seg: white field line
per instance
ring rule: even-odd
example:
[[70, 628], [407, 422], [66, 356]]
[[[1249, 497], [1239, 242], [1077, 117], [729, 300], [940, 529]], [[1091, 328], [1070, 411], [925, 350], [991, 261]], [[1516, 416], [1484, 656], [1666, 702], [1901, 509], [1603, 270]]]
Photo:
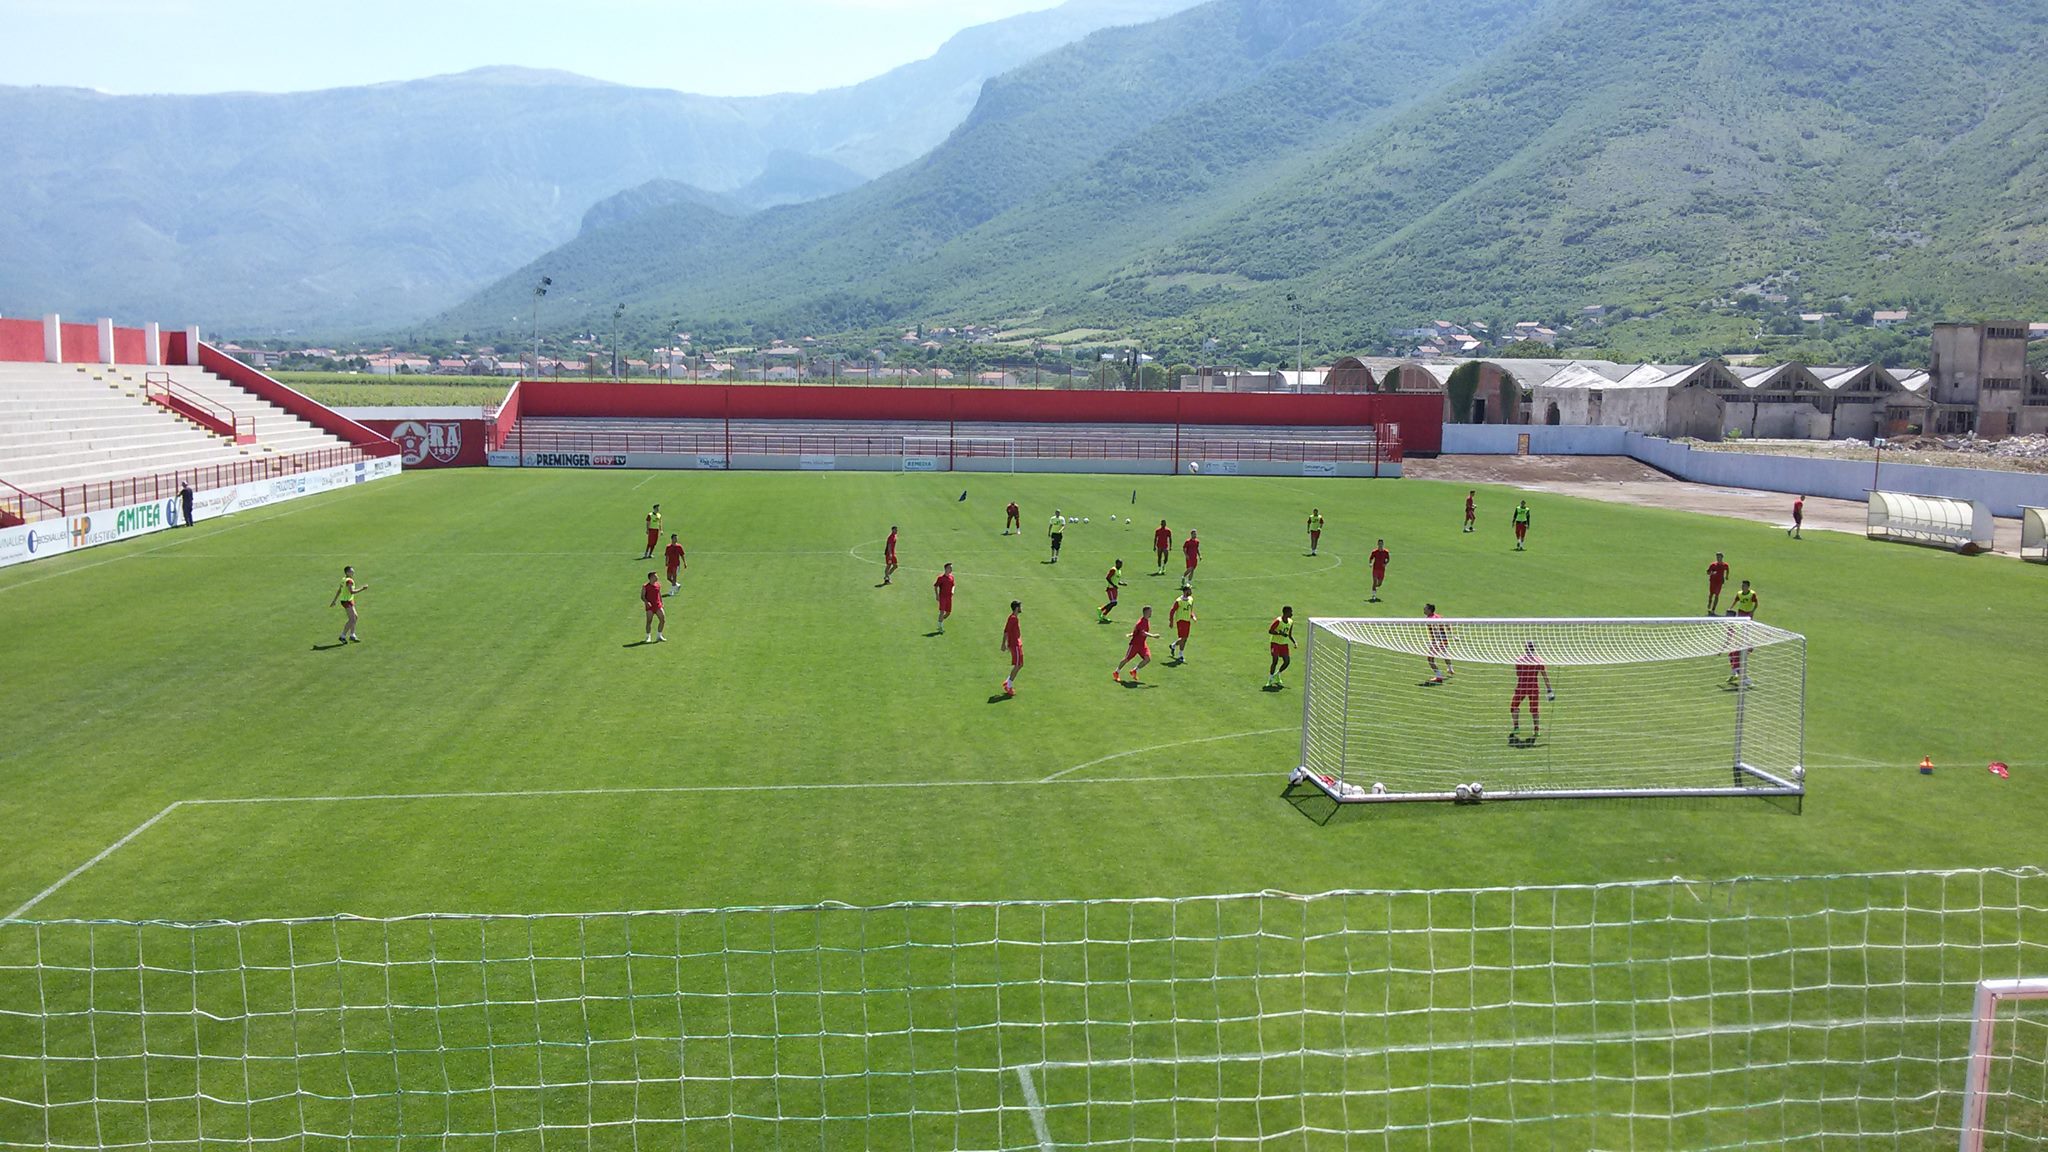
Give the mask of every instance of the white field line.
[[1829, 1030], [1841, 1028], [1962, 1022], [1971, 1018], [1968, 1013], [1756, 1022], [1743, 1024], [1670, 1027], [1638, 1031], [1618, 1030], [1564, 1034], [1419, 1042], [1404, 1044], [1334, 1048], [1306, 1048], [1280, 1052], [1123, 1057], [1064, 1061], [1052, 1059], [1018, 1067], [1020, 1075], [1026, 1067], [1041, 1070], [1150, 1066], [1219, 1065], [1305, 1057], [1366, 1058], [1451, 1051], [1514, 1049], [1550, 1045], [1582, 1045], [1693, 1040], [1703, 1038], [1745, 1036], [1781, 1030]]
[[1, 919], [18, 919], [70, 882], [142, 834], [182, 805], [184, 801], [174, 801], [91, 858], [74, 869]]
[[1099, 779], [1060, 779], [1066, 772], [1044, 779], [841, 782], [806, 784], [669, 785], [543, 789], [195, 798], [174, 801], [5, 916], [0, 921], [18, 919], [178, 809], [188, 807], [313, 803], [398, 802], [658, 795], [974, 788], [1155, 784], [1271, 777], [1279, 780], [1279, 773], [1263, 771], [1164, 775]]
[[1044, 1107], [1037, 1093], [1030, 1067], [1019, 1066], [1015, 1070], [1021, 1085], [1025, 1103], [1030, 1115], [1032, 1126], [1041, 1152], [1052, 1152], [1055, 1146], [1051, 1138], [1046, 1120]]
[[649, 475], [632, 487], [632, 491], [636, 491], [660, 475], [661, 471], [650, 471]]
[[[1173, 748], [1299, 730], [1297, 726], [1287, 726], [1175, 741], [1114, 753], [1059, 771], [1035, 781], [1038, 784], [1049, 784], [1057, 782], [1072, 773], [1120, 758]], [[1078, 783], [1092, 781], [1072, 781]]]

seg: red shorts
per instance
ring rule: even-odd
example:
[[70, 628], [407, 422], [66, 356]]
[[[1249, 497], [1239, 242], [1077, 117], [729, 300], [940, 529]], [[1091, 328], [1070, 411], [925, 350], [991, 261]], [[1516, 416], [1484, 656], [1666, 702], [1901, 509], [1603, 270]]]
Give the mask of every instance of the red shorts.
[[1024, 653], [1022, 645], [1018, 644], [1010, 648], [1010, 654], [1012, 658], [1013, 665], [1022, 665], [1024, 658]]
[[1115, 587], [1111, 587], [1106, 589], [1107, 600], [1111, 603], [1117, 602], [1119, 594], [1119, 589]]
[[885, 553], [885, 565], [895, 566], [898, 562], [896, 553], [892, 551]]
[[1511, 703], [1511, 709], [1517, 706], [1525, 699], [1530, 701], [1533, 709], [1540, 698], [1537, 690], [1533, 688], [1516, 688]]
[[1517, 523], [1514, 526], [1515, 534], [1518, 539], [1524, 536], [1528, 527], [1527, 523]]
[[1180, 620], [1175, 623], [1178, 638], [1183, 641], [1189, 638], [1191, 628], [1191, 622], [1186, 620]]
[[649, 547], [652, 548], [658, 541], [659, 533], [659, 529], [648, 529], [646, 534]]
[[1321, 530], [1310, 530], [1309, 535], [1312, 542], [1319, 540], [1321, 534]]
[[1291, 646], [1287, 644], [1274, 643], [1270, 645], [1271, 653], [1274, 657], [1291, 657]]
[[644, 604], [645, 610], [649, 614], [654, 614], [663, 612], [662, 605], [658, 604]]
[[1724, 586], [1722, 581], [1715, 580], [1710, 582], [1709, 588], [1710, 594], [1717, 595], [1722, 592]]
[[1198, 559], [1190, 559], [1186, 560], [1186, 570], [1190, 572], [1194, 571], [1198, 566], [1199, 560]]
[[1148, 642], [1129, 646], [1125, 657], [1126, 661], [1138, 658], [1149, 660], [1151, 656]]
[[1375, 565], [1372, 569], [1372, 579], [1375, 584], [1383, 582], [1386, 569], [1384, 565]]
[[675, 581], [679, 573], [679, 565], [671, 564], [666, 567], [666, 574], [671, 582]]
[[938, 601], [939, 611], [950, 614], [953, 609], [953, 601], [951, 597], [940, 597]]

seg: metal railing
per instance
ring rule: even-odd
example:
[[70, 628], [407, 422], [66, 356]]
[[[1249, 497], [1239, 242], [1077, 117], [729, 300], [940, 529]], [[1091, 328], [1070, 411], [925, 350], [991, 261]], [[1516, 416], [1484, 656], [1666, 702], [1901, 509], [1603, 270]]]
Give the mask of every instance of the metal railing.
[[13, 502], [20, 510], [20, 522], [30, 523], [169, 498], [179, 492], [181, 483], [189, 483], [197, 492], [364, 461], [376, 455], [353, 446], [339, 446], [290, 454], [178, 469], [157, 473], [68, 485], [31, 493], [0, 480], [8, 491], [0, 494], [0, 509]]
[[174, 413], [185, 417], [238, 445], [255, 443], [255, 417], [238, 415], [232, 408], [178, 384], [166, 372], [149, 372], [145, 374], [144, 393], [146, 399]]
[[[1360, 429], [1361, 436], [1351, 441], [1293, 440], [1282, 438], [1215, 438], [1167, 432], [1154, 436], [1085, 435], [1064, 436], [1032, 435], [1005, 437], [985, 435], [953, 440], [952, 456], [1095, 460], [1223, 460], [1299, 462], [1396, 463], [1402, 459], [1399, 441], [1374, 437], [1370, 429]], [[903, 455], [904, 436], [883, 434], [719, 432], [714, 430], [665, 431], [529, 429], [516, 425], [504, 446], [523, 452], [891, 456]]]

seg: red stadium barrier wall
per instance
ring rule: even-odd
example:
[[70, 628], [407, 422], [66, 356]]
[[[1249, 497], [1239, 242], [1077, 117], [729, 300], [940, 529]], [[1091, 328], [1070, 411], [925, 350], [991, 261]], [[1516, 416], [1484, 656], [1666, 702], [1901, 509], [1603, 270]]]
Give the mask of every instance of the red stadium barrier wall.
[[498, 411], [494, 425], [490, 429], [490, 438], [487, 444], [487, 450], [498, 450], [503, 446], [522, 413], [522, 382], [514, 381]]
[[135, 365], [147, 364], [147, 331], [142, 329], [117, 327], [114, 330], [115, 360], [118, 364]]
[[365, 419], [362, 424], [396, 443], [401, 451], [401, 463], [408, 468], [481, 467], [487, 463], [487, 440], [492, 424], [482, 419], [458, 420], [397, 420]]
[[61, 358], [64, 363], [100, 363], [97, 324], [83, 324], [61, 323], [59, 327], [62, 352]]
[[185, 353], [186, 339], [186, 332], [160, 329], [161, 358], [160, 362], [166, 365], [182, 365], [187, 363], [187, 357]]
[[370, 456], [379, 457], [400, 454], [400, 448], [386, 437], [357, 422], [343, 416], [223, 353], [202, 340], [199, 345], [199, 366], [357, 447]]
[[15, 362], [40, 362], [44, 360], [43, 325], [39, 320], [27, 319], [0, 319], [0, 361]]
[[519, 386], [521, 413], [526, 416], [855, 420], [898, 420], [992, 422], [1351, 426], [1397, 423], [1405, 452], [1433, 454], [1441, 448], [1442, 400], [1441, 395], [1128, 392], [1005, 389], [622, 384], [523, 380]]

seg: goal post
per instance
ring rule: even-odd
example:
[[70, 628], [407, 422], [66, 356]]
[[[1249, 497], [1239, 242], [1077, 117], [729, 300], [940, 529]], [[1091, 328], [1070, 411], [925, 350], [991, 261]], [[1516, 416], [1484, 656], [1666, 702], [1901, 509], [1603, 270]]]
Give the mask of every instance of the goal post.
[[1969, 1054], [1965, 1077], [1959, 1152], [1983, 1152], [1987, 1148], [2037, 1148], [2048, 1135], [2048, 977], [1979, 981], [1972, 1010]]
[[1341, 803], [1650, 797], [1803, 796], [1804, 638], [1745, 618], [1313, 618], [1306, 647], [1301, 751], [1290, 784], [1311, 784]]
[[966, 471], [1015, 472], [1016, 439], [1011, 437], [969, 436], [904, 436], [900, 450], [901, 470], [907, 472], [937, 472]]

